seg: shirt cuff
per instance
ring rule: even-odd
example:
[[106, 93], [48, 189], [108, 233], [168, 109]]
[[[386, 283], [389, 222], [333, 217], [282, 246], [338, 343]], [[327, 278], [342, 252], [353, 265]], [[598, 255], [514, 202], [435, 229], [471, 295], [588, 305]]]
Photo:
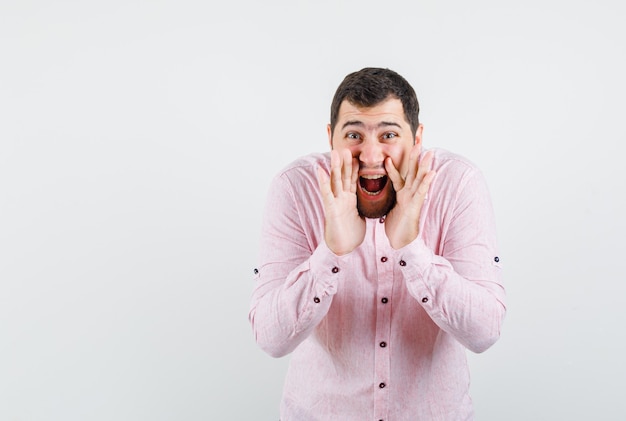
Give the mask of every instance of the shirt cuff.
[[411, 295], [421, 302], [423, 306], [427, 307], [433, 304], [434, 294], [436, 290], [435, 286], [429, 284], [429, 278], [427, 274], [431, 266], [434, 262], [435, 256], [431, 249], [425, 243], [419, 235], [414, 241], [397, 251], [397, 262], [403, 275], [406, 285]]
[[343, 277], [346, 259], [344, 256], [338, 256], [329, 249], [325, 242], [321, 242], [311, 256], [309, 269], [310, 269], [314, 283], [314, 287], [315, 297], [320, 299], [324, 297], [334, 295], [337, 291], [337, 286]]

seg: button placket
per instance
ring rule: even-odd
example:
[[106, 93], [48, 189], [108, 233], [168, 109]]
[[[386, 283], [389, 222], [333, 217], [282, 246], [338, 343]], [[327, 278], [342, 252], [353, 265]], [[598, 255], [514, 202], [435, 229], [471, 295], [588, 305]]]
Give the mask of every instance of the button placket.
[[375, 347], [374, 353], [375, 375], [373, 385], [377, 390], [374, 403], [374, 409], [375, 419], [386, 419], [389, 411], [388, 389], [387, 385], [390, 380], [391, 370], [389, 344], [392, 308], [391, 301], [395, 281], [394, 276], [397, 270], [394, 261], [395, 251], [390, 247], [385, 230], [385, 218], [383, 217], [374, 222], [374, 231], [376, 254], [374, 262], [376, 268], [378, 281], [376, 292], [376, 325], [375, 336], [377, 340], [371, 344]]

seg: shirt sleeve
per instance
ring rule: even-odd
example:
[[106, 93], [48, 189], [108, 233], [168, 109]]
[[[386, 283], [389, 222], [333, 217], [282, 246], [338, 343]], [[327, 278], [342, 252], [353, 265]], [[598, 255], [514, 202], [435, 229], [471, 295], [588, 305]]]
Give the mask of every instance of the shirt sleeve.
[[502, 282], [502, 269], [497, 251], [495, 221], [489, 193], [481, 173], [475, 170], [460, 185], [456, 200], [452, 203], [442, 231], [439, 255], [427, 246], [421, 234], [411, 243], [398, 251], [397, 261], [410, 293], [422, 306], [436, 324], [443, 330], [452, 335], [467, 348], [474, 352], [483, 352], [497, 341], [505, 314], [505, 293]]
[[327, 313], [334, 295], [343, 275], [342, 267], [343, 259], [332, 252], [322, 240], [317, 246], [304, 227], [312, 221], [303, 222], [293, 188], [285, 174], [274, 179], [270, 187], [262, 228], [260, 246], [260, 264], [255, 274], [255, 288], [252, 295], [249, 319], [258, 345], [271, 356], [280, 357], [292, 352], [313, 330]]

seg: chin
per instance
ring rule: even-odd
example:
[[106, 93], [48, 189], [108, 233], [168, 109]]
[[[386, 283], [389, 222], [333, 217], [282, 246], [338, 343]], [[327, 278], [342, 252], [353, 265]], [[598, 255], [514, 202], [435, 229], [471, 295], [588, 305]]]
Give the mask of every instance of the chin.
[[357, 195], [357, 208], [359, 215], [363, 217], [376, 219], [386, 215], [396, 204], [396, 199], [395, 190], [391, 189], [385, 197], [375, 202], [363, 200]]

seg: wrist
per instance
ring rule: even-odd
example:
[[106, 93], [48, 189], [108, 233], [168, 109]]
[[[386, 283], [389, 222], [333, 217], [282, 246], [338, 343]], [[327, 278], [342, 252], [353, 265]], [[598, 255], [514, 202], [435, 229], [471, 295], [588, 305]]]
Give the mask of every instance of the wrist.
[[398, 220], [387, 218], [386, 225], [386, 233], [391, 247], [396, 250], [404, 247], [414, 241], [417, 237], [419, 233], [419, 218], [407, 218], [405, 214]]
[[365, 235], [365, 224], [363, 220], [358, 217], [354, 224], [336, 223], [327, 220], [325, 227], [324, 238], [327, 246], [335, 255], [340, 256], [350, 253], [362, 243]]

